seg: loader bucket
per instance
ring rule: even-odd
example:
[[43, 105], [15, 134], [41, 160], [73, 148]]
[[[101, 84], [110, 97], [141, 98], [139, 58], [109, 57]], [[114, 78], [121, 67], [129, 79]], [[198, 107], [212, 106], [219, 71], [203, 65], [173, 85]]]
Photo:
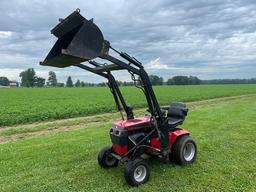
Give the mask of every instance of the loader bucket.
[[51, 30], [51, 33], [58, 37], [58, 40], [48, 54], [44, 61], [39, 64], [57, 67], [67, 67], [73, 65], [96, 58], [100, 55], [104, 48], [104, 38], [102, 33], [98, 27], [94, 24], [92, 20], [88, 20], [84, 18], [84, 17], [80, 15], [79, 11], [75, 11], [63, 20], [61, 20], [59, 24]]

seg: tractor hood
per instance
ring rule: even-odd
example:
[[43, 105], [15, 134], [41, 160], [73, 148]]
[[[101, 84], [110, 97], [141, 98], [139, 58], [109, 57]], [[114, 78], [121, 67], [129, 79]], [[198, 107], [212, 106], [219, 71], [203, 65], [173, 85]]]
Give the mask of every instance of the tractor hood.
[[129, 131], [132, 130], [136, 129], [149, 128], [151, 127], [151, 120], [150, 118], [142, 117], [144, 118], [139, 118], [131, 119], [123, 121], [113, 123], [113, 127], [117, 127], [121, 128], [121, 127]]

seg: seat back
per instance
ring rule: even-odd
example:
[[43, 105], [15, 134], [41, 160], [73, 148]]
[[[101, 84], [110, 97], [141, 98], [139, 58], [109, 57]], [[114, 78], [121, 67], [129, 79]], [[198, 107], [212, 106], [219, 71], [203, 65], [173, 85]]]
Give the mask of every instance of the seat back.
[[182, 119], [184, 120], [187, 115], [188, 111], [188, 109], [186, 105], [186, 104], [179, 102], [174, 102], [176, 103], [171, 103], [171, 104], [168, 110], [167, 117], [173, 118], [177, 118]]

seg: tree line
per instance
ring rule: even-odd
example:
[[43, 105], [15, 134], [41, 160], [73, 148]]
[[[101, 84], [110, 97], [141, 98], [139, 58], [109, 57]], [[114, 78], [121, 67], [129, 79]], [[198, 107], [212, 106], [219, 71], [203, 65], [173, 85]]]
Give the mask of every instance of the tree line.
[[[57, 77], [55, 72], [51, 71], [49, 71], [47, 80], [44, 78], [37, 76], [35, 71], [32, 67], [18, 74], [21, 78], [21, 82], [20, 86], [25, 87], [46, 87], [44, 86], [51, 87], [87, 87], [98, 86], [100, 87], [107, 86], [107, 83], [104, 82], [100, 83], [90, 83], [78, 80], [74, 83], [70, 75], [69, 77], [68, 77], [65, 83], [58, 82]], [[163, 77], [162, 77], [155, 75], [149, 75], [150, 80], [153, 86], [154, 85], [189, 85], [212, 84], [256, 84], [256, 78], [246, 79], [222, 79], [206, 80], [202, 80], [195, 76], [175, 76], [164, 81]], [[0, 86], [8, 86], [11, 81], [9, 81], [7, 77], [0, 77]], [[116, 82], [121, 86], [130, 86], [134, 85], [134, 82], [118, 81]]]
[[202, 84], [256, 84], [256, 78], [251, 78], [249, 79], [220, 79], [206, 80], [202, 80]]
[[83, 81], [77, 80], [74, 84], [71, 76], [69, 76], [66, 81], [66, 83], [58, 82], [56, 73], [52, 71], [49, 71], [47, 81], [45, 78], [39, 77], [37, 76], [35, 70], [32, 68], [30, 68], [20, 73], [21, 80], [21, 84], [19, 84], [23, 87], [65, 87], [80, 87], [95, 86], [95, 84], [93, 83], [88, 83]]

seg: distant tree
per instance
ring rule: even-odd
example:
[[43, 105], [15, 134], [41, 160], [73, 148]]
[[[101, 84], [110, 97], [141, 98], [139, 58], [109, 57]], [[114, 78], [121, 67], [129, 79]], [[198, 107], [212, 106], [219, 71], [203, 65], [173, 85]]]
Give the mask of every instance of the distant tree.
[[163, 78], [156, 75], [150, 75], [149, 77], [152, 84], [153, 85], [163, 85]]
[[[117, 85], [119, 86], [123, 86], [123, 82], [121, 81], [116, 80]], [[102, 86], [104, 83], [103, 81], [102, 83], [98, 83], [98, 86]], [[102, 85], [99, 85], [100, 84]]]
[[95, 83], [88, 83], [88, 86], [91, 87], [95, 86]]
[[19, 76], [21, 77], [21, 86], [26, 87], [34, 87], [35, 81], [35, 72], [33, 68], [30, 68], [26, 70], [22, 72], [21, 72]]
[[75, 87], [80, 87], [81, 85], [80, 80], [77, 80], [76, 84], [75, 82]]
[[175, 76], [172, 78], [175, 85], [188, 85], [189, 83], [189, 78], [186, 76]]
[[40, 77], [35, 76], [35, 79], [34, 86], [39, 87], [43, 87], [45, 84], [45, 79]]
[[188, 83], [190, 85], [197, 85], [201, 84], [201, 81], [198, 77], [194, 76], [189, 76]]
[[89, 83], [87, 82], [81, 81], [81, 87], [88, 87], [89, 85]]
[[129, 85], [128, 82], [124, 81], [123, 84], [123, 86], [128, 86]]
[[202, 83], [202, 82], [198, 77], [194, 76], [188, 76], [190, 77], [184, 76], [174, 76], [174, 77], [167, 80], [166, 84], [169, 85], [198, 85]]
[[64, 87], [66, 85], [63, 83], [57, 83], [57, 85], [55, 86], [60, 87]]
[[81, 81], [81, 87], [85, 87], [86, 85], [84, 81]]
[[249, 79], [220, 79], [206, 80], [202, 80], [202, 84], [256, 84], [256, 78], [251, 78]]
[[10, 83], [7, 77], [0, 77], [0, 86], [9, 86], [9, 82]]
[[170, 79], [168, 79], [166, 83], [168, 85], [174, 85], [174, 82], [172, 78]]
[[49, 71], [48, 83], [46, 83], [50, 86], [57, 86], [57, 80], [56, 73], [52, 71]]
[[66, 87], [73, 87], [73, 82], [71, 76], [69, 76], [66, 83]]
[[[100, 83], [98, 83], [97, 86], [102, 87], [104, 87], [108, 85], [104, 82]], [[120, 84], [119, 83], [119, 85], [120, 85]]]
[[256, 78], [250, 78], [252, 79], [248, 79], [248, 83], [251, 84], [256, 84]]
[[134, 82], [125, 82], [124, 81], [123, 86], [133, 86], [134, 84]]

